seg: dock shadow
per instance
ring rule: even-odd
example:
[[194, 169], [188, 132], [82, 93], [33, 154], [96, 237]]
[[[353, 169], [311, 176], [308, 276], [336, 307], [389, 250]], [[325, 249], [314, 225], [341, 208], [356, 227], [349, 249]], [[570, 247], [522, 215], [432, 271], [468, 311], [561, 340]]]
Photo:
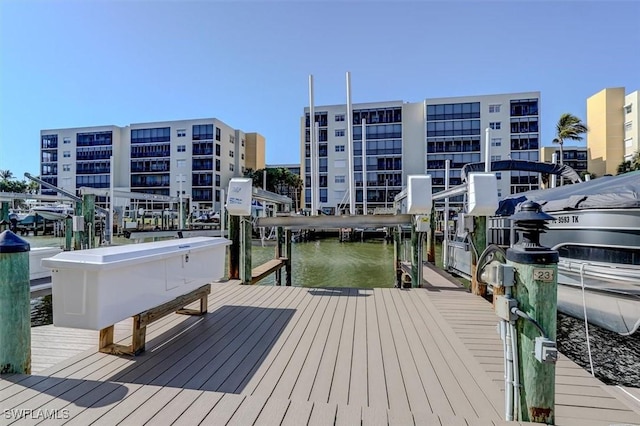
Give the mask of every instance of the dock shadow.
[[241, 393], [277, 343], [295, 313], [295, 309], [269, 308], [226, 305], [201, 317], [192, 317], [147, 342], [146, 351], [136, 357], [128, 358], [135, 362], [108, 378], [110, 381], [231, 393]]
[[[122, 384], [110, 382], [68, 378], [32, 375], [28, 376], [22, 375], [13, 375], [6, 378], [3, 374], [2, 379], [11, 382], [21, 390], [30, 389], [74, 404], [80, 407], [91, 407], [96, 408], [111, 405], [117, 403], [125, 398], [129, 392], [128, 388]], [[10, 398], [5, 401], [5, 405], [10, 404]], [[6, 389], [2, 391], [9, 394], [9, 389]], [[15, 394], [18, 394], [17, 388]]]
[[364, 294], [360, 292], [358, 288], [344, 288], [340, 287], [330, 288], [309, 288], [308, 293], [314, 296], [335, 296], [358, 297], [368, 297], [372, 294]]

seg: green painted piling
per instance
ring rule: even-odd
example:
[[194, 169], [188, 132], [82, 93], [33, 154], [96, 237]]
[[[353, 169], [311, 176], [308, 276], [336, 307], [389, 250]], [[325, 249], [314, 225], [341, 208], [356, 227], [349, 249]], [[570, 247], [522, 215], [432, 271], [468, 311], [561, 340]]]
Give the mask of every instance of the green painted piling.
[[82, 211], [82, 215], [84, 216], [85, 230], [84, 245], [88, 248], [94, 248], [95, 244], [95, 194], [83, 194]]
[[64, 250], [66, 251], [70, 251], [72, 247], [72, 243], [73, 231], [72, 229], [73, 225], [73, 221], [72, 217], [67, 217], [65, 220], [65, 246]]
[[540, 205], [534, 202], [528, 201], [521, 205], [521, 210], [511, 217], [515, 229], [520, 235], [519, 242], [506, 251], [507, 263], [515, 268], [516, 284], [512, 293], [517, 301], [518, 309], [536, 321], [542, 331], [530, 321], [520, 318], [516, 322], [518, 345], [518, 355], [519, 374], [521, 386], [519, 403], [521, 420], [542, 423], [554, 424], [555, 412], [555, 356], [535, 358], [536, 339], [544, 335], [550, 343], [556, 341], [557, 316], [557, 274], [558, 252], [545, 247], [540, 246], [540, 233], [545, 231], [545, 222], [554, 218], [541, 211]]
[[229, 247], [229, 279], [240, 279], [240, 216], [229, 216], [228, 227], [228, 237], [232, 243]]
[[[78, 250], [82, 249], [82, 244], [84, 237], [84, 229], [73, 230], [73, 240], [74, 250]], [[75, 209], [74, 216], [82, 216], [83, 208], [82, 203], [75, 203]]]
[[2, 202], [0, 206], [0, 222], [5, 221], [9, 222], [9, 202]]
[[[555, 386], [555, 363], [542, 363], [535, 359], [534, 353], [536, 337], [541, 335], [535, 326], [527, 321], [519, 320], [517, 324], [519, 368], [522, 387], [520, 392], [521, 420], [528, 421], [554, 424]], [[519, 308], [538, 322], [546, 332], [549, 339], [555, 341], [556, 337], [557, 317], [557, 264], [545, 265], [529, 265], [512, 262], [507, 262], [516, 268], [517, 284], [515, 288], [515, 294]], [[535, 270], [537, 275], [543, 273], [555, 277], [552, 282], [536, 280], [533, 275]]]
[[[276, 227], [276, 235], [275, 258], [277, 259], [283, 257], [283, 251], [284, 235], [282, 227]], [[275, 282], [277, 286], [282, 286], [282, 267], [275, 272], [276, 276]]]
[[31, 374], [31, 337], [30, 304], [29, 254], [30, 244], [10, 231], [5, 231], [0, 234], [0, 374], [7, 374], [12, 373]]
[[286, 280], [286, 286], [292, 286], [292, 231], [289, 229], [285, 229], [285, 250], [287, 259], [285, 264]]
[[251, 284], [252, 274], [252, 258], [251, 254], [252, 248], [252, 236], [253, 226], [249, 217], [243, 217], [241, 223], [241, 232], [243, 232], [242, 241], [242, 261], [240, 266], [242, 275], [241, 278], [243, 284]]
[[419, 267], [422, 265], [419, 265], [420, 257], [420, 233], [417, 231], [415, 221], [412, 221], [411, 230], [411, 287], [420, 287], [420, 274]]
[[402, 262], [401, 253], [401, 229], [398, 225], [394, 229], [393, 237], [394, 239], [394, 264], [396, 279], [396, 287], [401, 289], [402, 285], [402, 277], [401, 260]]

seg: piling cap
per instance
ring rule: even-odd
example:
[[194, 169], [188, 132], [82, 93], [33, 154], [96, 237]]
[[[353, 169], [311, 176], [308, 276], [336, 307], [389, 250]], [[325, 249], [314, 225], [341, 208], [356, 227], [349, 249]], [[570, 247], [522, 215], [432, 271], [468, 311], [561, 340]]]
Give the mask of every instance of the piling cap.
[[533, 201], [526, 201], [520, 205], [520, 210], [509, 218], [514, 221], [540, 221], [553, 220], [554, 217], [542, 211], [540, 204]]
[[30, 244], [25, 240], [21, 238], [11, 231], [9, 230], [0, 233], [0, 253], [13, 253], [26, 252], [30, 251]]

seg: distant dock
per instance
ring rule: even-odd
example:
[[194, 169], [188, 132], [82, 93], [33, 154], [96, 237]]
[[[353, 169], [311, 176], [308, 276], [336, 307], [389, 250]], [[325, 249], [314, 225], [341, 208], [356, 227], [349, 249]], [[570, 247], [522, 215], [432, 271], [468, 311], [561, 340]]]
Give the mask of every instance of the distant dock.
[[[208, 314], [202, 318], [170, 315], [152, 324], [147, 331], [147, 351], [136, 357], [120, 357], [97, 352], [97, 332], [45, 326], [32, 329], [33, 375], [4, 375], [0, 381], [0, 404], [4, 409], [57, 410], [67, 418], [54, 421], [60, 424], [187, 424], [380, 425], [502, 425], [504, 413], [504, 381], [502, 344], [496, 330], [497, 318], [486, 300], [472, 295], [435, 270], [424, 267], [424, 288], [394, 289], [311, 288], [278, 286], [240, 286], [237, 281], [212, 284]], [[579, 425], [640, 424], [640, 404], [634, 401], [634, 388], [627, 391], [606, 386], [562, 355], [556, 369], [556, 425]], [[116, 338], [126, 338], [131, 331], [126, 321], [116, 326]]]

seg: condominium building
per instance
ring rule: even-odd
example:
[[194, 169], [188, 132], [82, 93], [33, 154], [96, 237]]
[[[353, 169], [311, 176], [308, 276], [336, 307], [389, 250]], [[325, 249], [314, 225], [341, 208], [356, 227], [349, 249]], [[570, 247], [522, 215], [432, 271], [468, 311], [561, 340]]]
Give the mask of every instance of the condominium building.
[[[111, 126], [41, 130], [41, 178], [53, 185], [71, 192], [76, 192], [82, 187], [109, 188], [112, 171], [114, 188], [121, 190], [168, 196], [178, 196], [181, 189], [183, 198], [190, 200], [193, 209], [199, 210], [220, 209], [223, 202], [220, 190], [226, 188], [230, 179], [235, 176], [242, 176], [246, 167], [246, 158], [250, 152], [253, 166], [264, 163], [264, 137], [256, 133], [245, 133], [214, 118], [131, 124], [125, 127]], [[52, 189], [42, 188], [42, 193], [55, 193]], [[246, 139], [254, 141], [251, 148], [247, 148]], [[100, 196], [96, 202], [101, 203], [106, 200]], [[170, 206], [157, 206], [147, 208], [166, 208]]]
[[[523, 93], [450, 98], [436, 98], [414, 103], [399, 101], [353, 104], [353, 118], [350, 124], [346, 118], [347, 105], [314, 106], [314, 116], [317, 123], [319, 208], [330, 214], [349, 211], [349, 165], [347, 136], [349, 124], [353, 133], [353, 153], [352, 157], [355, 194], [355, 211], [362, 212], [365, 208], [370, 212], [378, 208], [390, 207], [396, 194], [406, 185], [407, 175], [429, 173], [432, 177], [434, 192], [444, 190], [446, 160], [450, 160], [449, 186], [461, 184], [461, 169], [464, 164], [484, 161], [485, 143], [485, 129], [489, 128], [490, 146], [490, 159], [494, 161], [508, 158], [539, 161], [539, 114], [540, 92]], [[304, 194], [306, 209], [311, 208], [311, 133], [309, 108], [305, 108], [301, 123], [301, 168], [305, 189]], [[498, 172], [498, 196], [538, 188], [538, 174], [527, 172]], [[365, 185], [367, 196], [363, 196]]]
[[640, 92], [636, 91], [625, 95], [625, 87], [605, 88], [587, 99], [587, 125], [589, 129], [587, 136], [587, 144], [589, 151], [588, 170], [598, 176], [609, 174], [615, 175], [620, 164], [631, 159], [635, 153], [640, 150]]
[[[581, 147], [577, 146], [569, 146], [563, 145], [563, 164], [573, 168], [577, 173], [582, 175], [588, 171], [588, 148], [585, 146]], [[553, 163], [553, 155], [556, 154], [556, 163], [560, 164], [560, 150], [558, 146], [541, 147], [541, 161], [549, 163]]]

